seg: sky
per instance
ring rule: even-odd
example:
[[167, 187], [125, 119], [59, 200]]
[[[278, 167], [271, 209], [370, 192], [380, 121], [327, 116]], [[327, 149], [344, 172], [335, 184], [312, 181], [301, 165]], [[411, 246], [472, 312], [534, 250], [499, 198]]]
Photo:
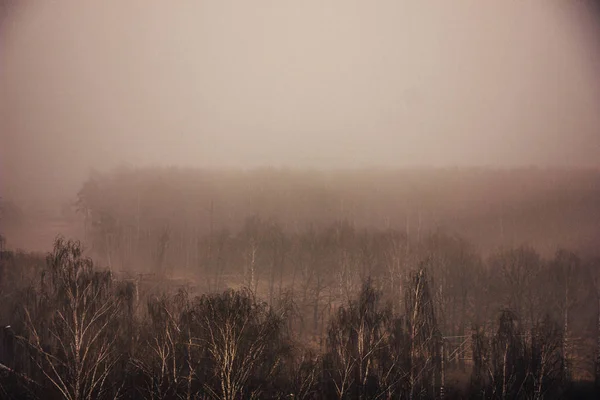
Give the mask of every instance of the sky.
[[210, 0], [198, 1], [112, 0], [89, 2], [70, 0], [24, 2], [4, 0], [0, 31], [0, 196], [47, 196], [79, 184], [93, 168], [102, 170], [122, 163], [223, 167], [288, 166], [292, 167], [513, 166], [517, 165], [600, 167], [600, 13], [585, 0], [524, 0], [520, 1], [442, 0]]

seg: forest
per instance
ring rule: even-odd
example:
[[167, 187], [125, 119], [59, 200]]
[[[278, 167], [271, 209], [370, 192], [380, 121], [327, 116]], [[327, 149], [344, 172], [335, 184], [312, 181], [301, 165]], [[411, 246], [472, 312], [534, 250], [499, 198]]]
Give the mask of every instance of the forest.
[[[122, 168], [106, 173], [95, 173], [83, 184], [64, 217], [83, 226], [78, 238], [58, 236], [48, 253], [12, 249], [10, 232], [0, 242], [0, 398], [15, 399], [377, 399], [532, 399], [593, 398], [600, 383], [600, 256], [593, 245], [599, 217], [600, 182], [598, 172], [525, 169], [517, 171], [469, 170], [305, 172], [269, 169], [249, 171], [207, 171], [171, 168]], [[2, 219], [17, 225], [18, 212], [4, 210]]]

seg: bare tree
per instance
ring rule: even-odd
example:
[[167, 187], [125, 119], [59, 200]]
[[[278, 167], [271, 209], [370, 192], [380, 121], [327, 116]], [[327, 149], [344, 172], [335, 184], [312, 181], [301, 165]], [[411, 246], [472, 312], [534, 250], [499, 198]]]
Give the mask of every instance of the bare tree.
[[504, 399], [513, 398], [523, 387], [523, 381], [525, 378], [525, 358], [524, 353], [525, 345], [519, 325], [519, 321], [516, 314], [510, 310], [506, 309], [500, 313], [498, 331], [492, 340], [491, 349], [491, 367], [492, 379], [494, 383], [494, 390], [498, 398]]
[[184, 290], [180, 290], [174, 297], [163, 296], [159, 298], [153, 298], [148, 301], [149, 324], [145, 327], [147, 332], [143, 347], [145, 351], [134, 358], [133, 363], [144, 376], [145, 386], [142, 391], [146, 397], [152, 399], [158, 399], [178, 397], [188, 400], [196, 396], [195, 371], [200, 361], [200, 357], [197, 350], [199, 346], [192, 333], [191, 318], [193, 312], [187, 294]]
[[291, 390], [290, 397], [302, 400], [314, 398], [318, 395], [318, 387], [319, 387], [322, 362], [321, 357], [313, 355], [311, 352], [304, 351], [298, 357], [297, 355], [291, 360], [289, 372], [292, 378], [291, 383]]
[[503, 285], [499, 286], [500, 290], [498, 294], [505, 299], [500, 306], [509, 308], [515, 312], [530, 330], [538, 322], [537, 319], [543, 315], [539, 312], [543, 302], [542, 291], [538, 284], [541, 280], [542, 263], [540, 255], [531, 247], [522, 246], [514, 249], [505, 250], [493, 256], [490, 261], [492, 272], [492, 280], [495, 276]]
[[390, 334], [388, 329], [391, 312], [390, 307], [382, 307], [380, 303], [381, 294], [373, 289], [372, 284], [368, 280], [363, 287], [358, 299], [349, 303], [347, 307], [340, 308], [337, 315], [331, 322], [328, 335], [327, 371], [335, 387], [336, 396], [342, 400], [352, 389], [358, 399], [363, 399], [369, 395], [377, 395], [379, 383], [370, 388], [370, 381], [381, 374], [383, 369], [388, 369], [393, 366], [381, 364], [380, 352], [387, 347]]
[[548, 392], [560, 393], [560, 384], [565, 381], [565, 371], [567, 365], [563, 347], [564, 343], [563, 336], [565, 331], [547, 315], [542, 322], [538, 323], [533, 332], [531, 344], [531, 353], [532, 353], [530, 370], [533, 378], [533, 395], [535, 400], [542, 400]]
[[30, 292], [31, 296], [22, 309], [25, 327], [25, 333], [18, 338], [30, 349], [32, 359], [44, 378], [65, 399], [71, 400], [96, 399], [108, 396], [118, 396], [118, 390], [112, 386], [110, 376], [119, 357], [114, 347], [116, 335], [113, 331], [119, 311], [120, 304], [118, 298], [112, 294], [112, 278], [110, 273], [95, 271], [91, 260], [83, 257], [81, 243], [59, 239], [55, 243], [53, 252], [47, 258], [47, 273], [42, 274], [39, 287]]
[[600, 259], [596, 259], [588, 265], [588, 272], [594, 287], [594, 293], [597, 305], [596, 306], [596, 345], [594, 363], [594, 375], [596, 388], [600, 388]]
[[194, 322], [200, 329], [200, 343], [207, 348], [217, 382], [216, 386], [204, 385], [211, 397], [223, 400], [233, 400], [259, 397], [262, 385], [257, 384], [250, 388], [248, 383], [262, 370], [263, 379], [270, 379], [280, 364], [279, 352], [273, 349], [280, 343], [281, 319], [270, 312], [266, 305], [258, 304], [250, 293], [228, 291], [221, 295], [203, 296], [198, 300]]
[[[433, 297], [430, 291], [430, 283], [425, 269], [421, 268], [412, 275], [406, 295], [405, 304], [410, 344], [409, 357], [409, 398], [412, 399], [428, 392], [426, 384], [431, 383], [435, 388], [436, 374], [439, 368], [441, 336], [437, 327], [434, 311]], [[430, 396], [435, 395], [430, 392]]]
[[572, 357], [571, 350], [573, 346], [573, 339], [570, 330], [570, 311], [577, 302], [577, 283], [578, 285], [577, 277], [580, 272], [580, 260], [574, 253], [564, 250], [558, 250], [547, 268], [548, 270], [548, 276], [551, 280], [547, 286], [557, 293], [556, 300], [556, 309], [560, 310], [561, 315], [556, 315], [557, 319], [562, 320], [562, 340], [561, 349], [566, 364], [564, 369], [565, 377], [567, 379], [571, 371], [569, 367]]

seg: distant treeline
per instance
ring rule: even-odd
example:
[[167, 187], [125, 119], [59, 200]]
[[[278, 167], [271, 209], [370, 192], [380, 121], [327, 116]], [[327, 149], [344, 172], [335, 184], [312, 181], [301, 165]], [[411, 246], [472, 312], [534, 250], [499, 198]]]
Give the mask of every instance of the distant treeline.
[[310, 227], [323, 228], [337, 221], [347, 221], [358, 228], [393, 229], [404, 232], [413, 241], [429, 232], [440, 230], [459, 233], [486, 254], [501, 246], [515, 246], [524, 243], [534, 246], [545, 255], [550, 255], [561, 245], [587, 255], [598, 255], [597, 241], [600, 236], [600, 172], [581, 170], [516, 169], [510, 170], [476, 169], [351, 170], [343, 171], [301, 171], [274, 169], [218, 171], [172, 168], [120, 168], [109, 173], [92, 175], [80, 190], [77, 205], [85, 220], [87, 239], [103, 262], [122, 268], [128, 268], [137, 263], [147, 264], [149, 255], [167, 235], [175, 251], [165, 253], [165, 262], [182, 265], [184, 261], [170, 258], [184, 253], [188, 263], [197, 263], [195, 257], [198, 239], [211, 232], [227, 230], [235, 233], [243, 227], [248, 216], [277, 221], [283, 231], [300, 232]]
[[391, 230], [363, 230], [341, 223], [289, 233], [274, 223], [252, 218], [238, 234], [216, 233], [201, 236], [199, 263], [187, 267], [189, 282], [172, 281], [160, 263], [165, 249], [177, 253], [165, 238], [155, 249], [154, 275], [131, 275], [96, 267], [84, 254], [81, 244], [59, 239], [48, 257], [2, 250], [0, 260], [0, 318], [2, 341], [0, 348], [0, 397], [58, 399], [245, 399], [249, 398], [358, 399], [419, 399], [444, 398], [517, 399], [556, 399], [580, 395], [583, 382], [600, 384], [600, 260], [582, 258], [564, 249], [546, 259], [528, 246], [502, 249], [484, 259], [465, 239], [440, 233], [424, 235], [419, 242], [408, 241], [404, 233]]

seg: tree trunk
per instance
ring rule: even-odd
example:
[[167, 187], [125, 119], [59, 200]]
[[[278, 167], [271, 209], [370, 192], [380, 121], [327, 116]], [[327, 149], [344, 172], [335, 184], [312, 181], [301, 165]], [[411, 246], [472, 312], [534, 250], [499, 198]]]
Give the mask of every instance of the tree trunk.
[[595, 365], [595, 376], [596, 386], [600, 389], [600, 290], [597, 294], [598, 305], [597, 314], [597, 345]]
[[504, 354], [503, 361], [502, 383], [502, 399], [506, 399], [508, 395], [507, 393], [508, 379], [507, 374], [508, 370], [507, 365], [508, 361], [509, 343], [508, 341], [507, 341]]
[[441, 343], [441, 358], [440, 379], [440, 385], [439, 396], [440, 400], [444, 400], [445, 394], [445, 343], [444, 338], [442, 338]]
[[568, 320], [569, 294], [568, 281], [567, 279], [565, 294], [564, 314], [563, 337], [562, 349], [565, 366], [564, 369], [564, 376], [567, 381], [568, 379], [570, 370], [569, 363], [569, 341]]

